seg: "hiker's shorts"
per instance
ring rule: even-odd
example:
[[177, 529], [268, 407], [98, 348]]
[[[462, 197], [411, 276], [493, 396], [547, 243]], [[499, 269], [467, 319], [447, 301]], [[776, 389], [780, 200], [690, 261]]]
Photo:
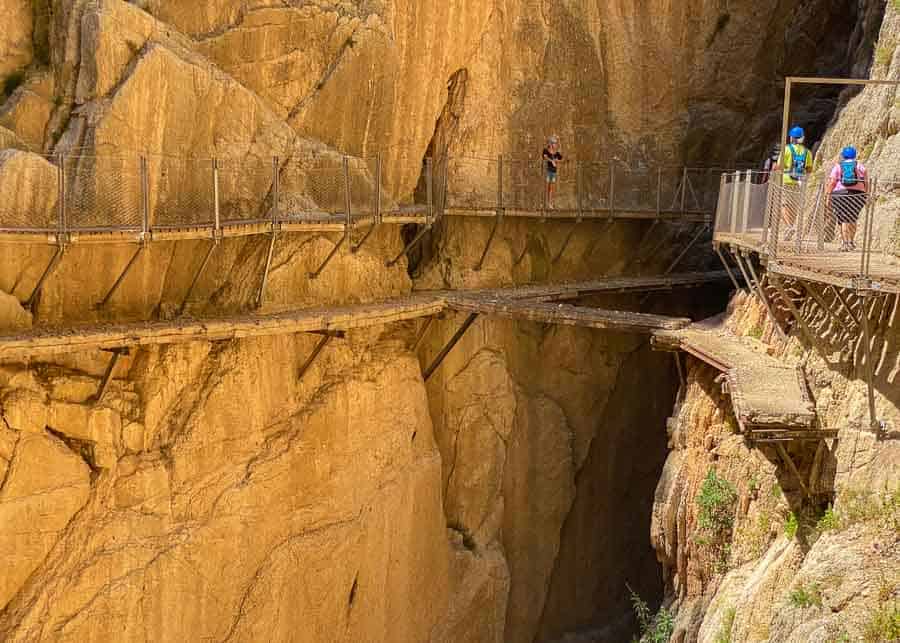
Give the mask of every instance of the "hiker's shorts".
[[557, 183], [557, 178], [558, 176], [556, 171], [545, 170], [545, 174], [546, 178], [546, 182], [552, 184]]
[[867, 194], [863, 192], [848, 190], [838, 190], [832, 194], [832, 209], [837, 220], [840, 223], [852, 224], [857, 222], [861, 211], [866, 204]]

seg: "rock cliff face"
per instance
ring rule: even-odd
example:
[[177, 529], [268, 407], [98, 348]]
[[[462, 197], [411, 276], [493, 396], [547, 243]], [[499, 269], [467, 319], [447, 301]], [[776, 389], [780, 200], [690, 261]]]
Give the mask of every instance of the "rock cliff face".
[[[678, 381], [670, 361], [636, 338], [585, 330], [480, 320], [426, 385], [420, 369], [458, 328], [453, 315], [433, 323], [416, 355], [412, 324], [358, 331], [333, 341], [302, 379], [296, 377], [316, 338], [297, 336], [140, 350], [120, 358], [108, 390], [94, 400], [110, 356], [102, 351], [2, 366], [0, 374], [0, 559], [8, 564], [0, 582], [0, 639], [14, 641], [102, 640], [507, 641], [556, 640], [572, 630], [603, 629], [600, 640], [621, 641], [632, 632], [625, 582], [647, 597], [661, 595], [659, 572], [648, 538], [654, 488], [665, 456], [664, 422]], [[171, 0], [0, 1], [0, 80], [7, 80], [0, 115], [0, 213], [28, 212], [43, 226], [52, 226], [59, 197], [55, 168], [45, 154], [63, 155], [70, 188], [88, 196], [70, 216], [134, 222], [137, 155], [147, 156], [152, 217], [188, 217], [195, 213], [214, 156], [223, 162], [223, 175], [245, 179], [222, 199], [241, 216], [253, 216], [254, 196], [266, 189], [273, 156], [291, 170], [283, 197], [320, 205], [335, 195], [311, 188], [313, 170], [348, 155], [383, 158], [386, 200], [404, 203], [417, 187], [425, 155], [466, 155], [459, 172], [475, 185], [498, 154], [533, 158], [548, 133], [561, 134], [568, 158], [715, 162], [734, 157], [734, 134], [769, 127], [760, 105], [778, 100], [771, 82], [786, 60], [810, 60], [783, 35], [800, 21], [802, 34], [830, 33], [840, 43], [872, 9], [774, 0], [738, 7], [703, 1], [663, 3], [651, 11], [631, 0], [598, 3], [479, 0], [365, 2], [230, 0], [194, 4]], [[404, 243], [398, 229], [380, 228], [360, 253], [342, 253], [317, 281], [307, 275], [337, 243], [329, 234], [282, 235], [276, 245], [264, 309], [370, 301], [432, 287], [472, 287], [652, 271], [666, 266], [690, 236], [686, 227], [582, 223], [563, 257], [553, 261], [569, 230], [557, 223], [505, 223], [482, 270], [472, 269], [489, 234], [489, 222], [455, 221], [440, 225], [410, 277], [406, 262], [384, 267]], [[208, 246], [204, 241], [153, 241], [105, 308], [96, 307], [135, 250], [127, 245], [73, 244], [27, 313], [23, 307], [55, 249], [43, 245], [5, 244], [0, 259], [0, 325], [5, 333], [40, 325], [167, 317], [179, 310]], [[245, 310], [255, 301], [269, 240], [250, 236], [221, 242], [185, 308], [197, 316]], [[675, 538], [655, 527], [653, 545], [668, 547], [664, 567], [680, 579], [696, 573]], [[670, 299], [667, 312], [712, 313], [711, 302]], [[707, 605], [694, 581], [678, 584], [683, 604]], [[373, 190], [372, 169], [362, 162], [351, 171], [367, 197]], [[697, 412], [699, 432], [714, 410]]]

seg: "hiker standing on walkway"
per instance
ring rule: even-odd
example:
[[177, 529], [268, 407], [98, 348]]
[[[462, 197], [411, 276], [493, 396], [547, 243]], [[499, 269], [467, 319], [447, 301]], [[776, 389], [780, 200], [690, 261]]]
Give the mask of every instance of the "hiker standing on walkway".
[[774, 170], [783, 172], [782, 179], [783, 200], [782, 221], [785, 226], [784, 240], [790, 240], [794, 233], [794, 227], [801, 205], [802, 188], [807, 176], [811, 172], [813, 164], [812, 153], [804, 146], [805, 132], [800, 126], [794, 126], [789, 133], [790, 140], [782, 152]]
[[554, 209], [554, 194], [556, 185], [558, 178], [558, 164], [564, 158], [559, 151], [559, 138], [554, 135], [549, 137], [547, 147], [543, 149], [542, 157], [545, 161], [546, 201], [547, 208]]
[[867, 171], [864, 165], [857, 160], [857, 150], [851, 145], [842, 150], [841, 159], [832, 169], [827, 193], [830, 205], [840, 226], [842, 240], [840, 250], [844, 252], [856, 250], [855, 239], [859, 215], [866, 203], [867, 197]]
[[781, 153], [781, 147], [776, 141], [773, 145], [770, 153], [763, 163], [760, 183], [766, 183], [770, 180], [770, 176], [777, 164]]

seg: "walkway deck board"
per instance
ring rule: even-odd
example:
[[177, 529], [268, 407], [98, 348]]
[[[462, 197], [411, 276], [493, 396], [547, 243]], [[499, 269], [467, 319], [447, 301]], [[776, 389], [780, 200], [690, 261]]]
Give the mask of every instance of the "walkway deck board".
[[736, 416], [743, 431], [751, 433], [756, 429], [771, 433], [773, 429], [796, 430], [813, 428], [815, 421], [815, 409], [808, 393], [804, 375], [798, 367], [785, 365], [777, 359], [754, 347], [755, 342], [747, 338], [739, 338], [726, 329], [718, 317], [675, 331], [660, 331], [654, 335], [654, 344], [659, 347], [684, 350], [725, 373]]
[[0, 337], [0, 361], [10, 361], [91, 350], [182, 343], [194, 341], [214, 341], [283, 334], [351, 329], [381, 325], [438, 314], [449, 308], [535, 321], [638, 332], [684, 327], [690, 321], [686, 319], [545, 303], [547, 299], [566, 299], [583, 293], [649, 291], [681, 286], [700, 285], [727, 279], [725, 272], [696, 273], [698, 272], [649, 277], [616, 277], [586, 282], [464, 291], [430, 291], [370, 304], [308, 308], [266, 315], [248, 313], [199, 320], [185, 319], [166, 321], [87, 325], [79, 327], [37, 329], [17, 335]]

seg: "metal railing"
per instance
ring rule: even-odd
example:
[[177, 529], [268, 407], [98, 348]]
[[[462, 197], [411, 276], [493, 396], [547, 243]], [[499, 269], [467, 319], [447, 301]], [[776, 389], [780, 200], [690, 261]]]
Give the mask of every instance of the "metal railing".
[[86, 233], [128, 233], [144, 240], [155, 232], [191, 230], [217, 237], [227, 228], [317, 223], [349, 226], [365, 218], [379, 224], [387, 213], [414, 214], [428, 226], [441, 215], [525, 211], [571, 217], [633, 215], [652, 217], [711, 217], [714, 209], [719, 168], [635, 167], [614, 163], [569, 160], [560, 165], [555, 186], [555, 209], [549, 210], [544, 161], [536, 160], [465, 158], [455, 157], [423, 161], [422, 178], [410, 203], [398, 205], [383, 188], [382, 159], [328, 155], [287, 160], [275, 158], [203, 159], [162, 156], [47, 156], [44, 163], [35, 163], [33, 154], [13, 151], [0, 152], [0, 164], [29, 164], [20, 171], [4, 172], [0, 205], [0, 233], [40, 233], [59, 238]]
[[782, 185], [778, 180], [764, 182], [765, 173], [746, 171], [721, 175], [713, 240], [756, 249], [771, 261], [794, 262], [814, 270], [877, 282], [884, 280], [900, 282], [900, 182], [881, 179], [869, 172], [866, 192], [844, 191], [832, 192], [828, 171], [814, 174], [799, 183]]

